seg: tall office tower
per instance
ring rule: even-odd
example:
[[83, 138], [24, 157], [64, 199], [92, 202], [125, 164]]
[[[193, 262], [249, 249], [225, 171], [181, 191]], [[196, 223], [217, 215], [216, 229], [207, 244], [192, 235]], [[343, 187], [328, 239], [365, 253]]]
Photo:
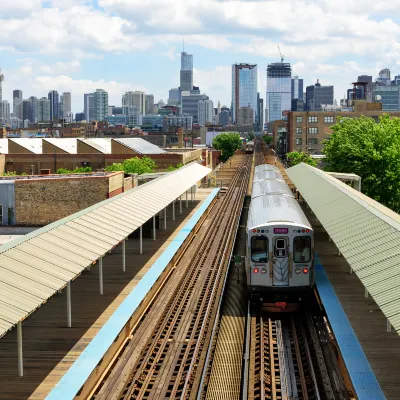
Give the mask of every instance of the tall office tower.
[[263, 121], [264, 111], [263, 113], [264, 108], [264, 104], [263, 100], [260, 96], [260, 93], [257, 93], [257, 106], [258, 104], [257, 113], [257, 119], [256, 123], [257, 127], [257, 131], [261, 132], [263, 129]]
[[207, 122], [208, 123], [212, 123], [213, 121], [213, 115], [214, 113], [213, 104], [212, 100], [200, 100], [198, 103], [198, 123], [203, 126], [205, 126]]
[[306, 105], [307, 111], [322, 111], [321, 105], [334, 105], [334, 86], [321, 86], [318, 79], [316, 84], [312, 86], [307, 86], [306, 91]]
[[94, 120], [94, 93], [86, 93], [88, 94], [84, 94], [84, 113], [86, 122], [90, 122]]
[[220, 125], [224, 126], [229, 125], [229, 111], [223, 109], [219, 115], [219, 125]]
[[140, 91], [136, 91], [134, 92], [133, 93], [133, 106], [138, 107], [139, 111], [140, 114], [145, 115], [145, 93]]
[[[2, 84], [4, 80], [4, 75], [1, 70], [0, 68], [0, 105], [2, 102]], [[3, 118], [2, 107], [0, 107], [0, 121]]]
[[102, 89], [96, 89], [96, 92], [94, 92], [94, 120], [99, 121], [104, 121], [108, 113], [108, 92]]
[[303, 79], [299, 79], [299, 77], [298, 76], [294, 76], [291, 80], [291, 100], [296, 99], [303, 99]]
[[199, 123], [198, 118], [198, 105], [199, 101], [204, 100], [209, 100], [209, 97], [204, 94], [191, 94], [190, 91], [183, 91], [182, 94], [182, 116], [189, 115], [193, 117], [193, 123]]
[[127, 91], [122, 97], [122, 114], [124, 115], [128, 115], [128, 110], [134, 106], [133, 96], [133, 92], [131, 91]]
[[268, 65], [267, 70], [267, 83], [266, 102], [266, 106], [268, 109], [269, 118], [268, 122], [272, 122], [276, 120], [281, 120], [283, 116], [283, 111], [290, 111], [291, 107], [291, 67], [290, 63], [285, 63], [282, 62], [278, 63], [273, 63]]
[[51, 121], [57, 120], [59, 117], [59, 95], [57, 91], [53, 90], [51, 90], [48, 94], [48, 98], [50, 101], [50, 115]]
[[257, 64], [250, 64], [242, 63], [232, 65], [232, 119], [233, 123], [238, 123], [239, 115], [239, 109], [242, 107], [251, 107], [253, 110], [254, 123], [257, 117], [257, 111], [258, 107], [257, 102]]
[[187, 53], [183, 51], [182, 53], [181, 51], [181, 59], [180, 82], [180, 90], [183, 91], [189, 91], [193, 89], [193, 55]]
[[0, 109], [1, 107], [0, 114], [0, 122], [1, 124], [1, 119], [4, 121], [2, 122], [6, 124], [10, 123], [11, 116], [10, 111], [10, 103], [6, 100], [2, 100], [0, 104]]
[[65, 92], [62, 94], [63, 112], [63, 117], [65, 118], [69, 118], [71, 113], [71, 93], [69, 92]]
[[13, 117], [17, 118], [21, 120], [22, 120], [22, 106], [23, 94], [21, 90], [13, 90]]
[[154, 95], [150, 94], [149, 95], [145, 95], [145, 115], [152, 115], [154, 112]]
[[33, 96], [29, 97], [29, 99], [31, 103], [31, 114], [29, 120], [33, 123], [37, 123], [38, 121], [38, 101], [37, 97]]
[[23, 99], [22, 106], [23, 114], [22, 119], [24, 122], [28, 120], [29, 122], [33, 122], [31, 121], [32, 111], [32, 104], [30, 100], [29, 99], [25, 99], [24, 101]]
[[385, 68], [379, 72], [378, 79], [377, 77], [376, 82], [378, 85], [389, 86], [391, 85], [391, 74], [389, 69]]
[[38, 122], [48, 122], [51, 120], [50, 107], [50, 101], [47, 97], [43, 97], [38, 100]]

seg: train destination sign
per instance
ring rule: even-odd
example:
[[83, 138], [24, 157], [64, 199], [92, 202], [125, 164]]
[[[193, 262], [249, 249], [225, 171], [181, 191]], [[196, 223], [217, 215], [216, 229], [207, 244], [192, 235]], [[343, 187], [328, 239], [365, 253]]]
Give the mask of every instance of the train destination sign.
[[288, 232], [288, 228], [274, 228], [274, 233], [277, 234], [287, 234]]

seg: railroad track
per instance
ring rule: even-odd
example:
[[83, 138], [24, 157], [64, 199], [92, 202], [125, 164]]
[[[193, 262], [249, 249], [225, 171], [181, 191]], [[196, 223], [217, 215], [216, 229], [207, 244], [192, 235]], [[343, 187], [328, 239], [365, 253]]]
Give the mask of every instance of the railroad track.
[[276, 314], [264, 313], [255, 306], [250, 319], [250, 368], [248, 391], [248, 399], [270, 399], [274, 400], [293, 399], [325, 399], [329, 400], [350, 399], [329, 344], [329, 338], [325, 335], [327, 332], [325, 323], [322, 316], [313, 316], [309, 313], [290, 314], [282, 313]]
[[238, 222], [249, 176], [251, 156], [237, 154], [235, 161], [240, 157], [236, 173], [231, 181], [226, 193], [213, 209], [193, 240], [192, 244], [175, 266], [175, 271], [154, 303], [145, 315], [143, 315], [137, 328], [132, 334], [131, 339], [97, 389], [91, 398], [97, 399], [138, 399], [195, 398], [198, 389], [214, 322], [222, 292]]

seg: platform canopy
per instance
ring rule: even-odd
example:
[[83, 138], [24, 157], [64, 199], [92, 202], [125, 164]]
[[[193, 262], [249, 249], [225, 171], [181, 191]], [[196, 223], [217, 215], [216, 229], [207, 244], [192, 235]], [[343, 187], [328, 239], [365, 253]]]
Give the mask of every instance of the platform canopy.
[[400, 334], [400, 215], [361, 193], [321, 170], [302, 163], [286, 170], [287, 174], [303, 197], [347, 261], [396, 331]]
[[0, 337], [20, 321], [24, 319], [70, 282], [79, 276], [83, 270], [93, 264], [147, 221], [166, 207], [208, 174], [212, 170], [196, 163], [192, 163], [154, 180], [53, 223], [3, 245], [0, 249]]

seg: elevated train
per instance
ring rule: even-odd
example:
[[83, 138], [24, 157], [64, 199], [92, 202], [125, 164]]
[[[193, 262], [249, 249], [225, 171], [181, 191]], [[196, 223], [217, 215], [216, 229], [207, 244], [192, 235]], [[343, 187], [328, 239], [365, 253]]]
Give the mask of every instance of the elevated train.
[[254, 141], [249, 141], [245, 144], [245, 148], [246, 154], [252, 154], [254, 150]]
[[280, 311], [284, 308], [288, 312], [311, 297], [314, 286], [314, 239], [311, 225], [277, 167], [270, 165], [259, 165], [255, 169], [251, 201], [249, 209], [247, 225], [246, 268], [247, 283], [250, 294], [254, 300], [261, 300], [266, 308], [272, 311]]

